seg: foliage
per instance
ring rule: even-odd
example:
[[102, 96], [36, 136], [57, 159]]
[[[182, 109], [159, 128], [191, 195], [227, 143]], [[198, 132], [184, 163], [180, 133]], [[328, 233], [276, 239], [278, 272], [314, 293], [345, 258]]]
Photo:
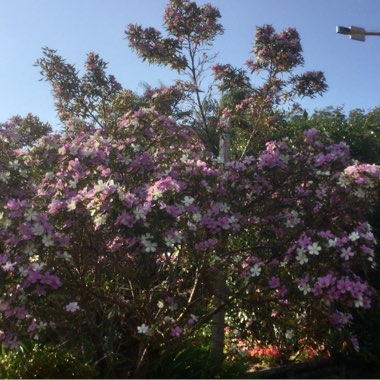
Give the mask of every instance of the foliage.
[[[373, 165], [349, 166], [347, 147], [343, 144], [324, 147], [318, 140], [316, 131], [307, 131], [301, 151], [289, 147], [285, 142], [271, 143], [259, 157], [228, 163], [223, 171], [218, 162], [202, 154], [199, 143], [169, 119], [152, 110], [133, 113], [120, 124], [115, 136], [89, 126], [71, 125], [65, 134], [45, 136], [34, 148], [14, 152], [21, 166], [4, 181], [8, 190], [2, 197], [2, 278], [7, 294], [2, 297], [3, 323], [3, 345], [17, 347], [20, 337], [50, 334], [55, 331], [61, 338], [96, 351], [99, 359], [126, 355], [126, 346], [140, 342], [139, 363], [146, 359], [149, 351], [170, 346], [171, 342], [191, 336], [193, 329], [208, 321], [209, 280], [217, 268], [225, 270], [228, 280], [226, 305], [246, 312], [250, 317], [243, 324], [252, 334], [268, 341], [286, 341], [285, 331], [292, 327], [296, 335], [312, 335], [331, 323], [341, 329], [350, 322], [349, 307], [369, 307], [372, 290], [354, 271], [373, 261], [373, 235], [362, 217], [380, 174], [379, 168]], [[241, 236], [246, 243], [245, 247], [221, 246], [221, 237]], [[19, 170], [27, 171], [21, 193], [13, 185], [21, 180]], [[270, 317], [272, 328], [266, 324]], [[332, 332], [331, 343], [337, 335]], [[214, 266], [220, 259], [223, 265]]]
[[379, 108], [375, 108], [367, 112], [363, 110], [358, 109], [350, 111], [348, 115], [344, 113], [341, 107], [328, 107], [324, 109], [315, 111], [310, 116], [306, 113], [289, 119], [283, 122], [281, 126], [275, 133], [275, 138], [282, 138], [287, 137], [291, 139], [297, 139], [306, 130], [312, 128], [316, 128], [323, 139], [330, 139], [337, 143], [344, 142], [348, 144], [352, 158], [362, 162], [379, 164], [380, 160], [379, 151], [380, 153], [380, 135], [379, 131], [380, 125]]
[[[197, 6], [195, 2], [183, 0], [172, 0], [166, 8], [164, 16], [164, 25], [169, 37], [163, 37], [159, 31], [151, 27], [145, 29], [139, 25], [129, 25], [126, 32], [129, 44], [142, 60], [176, 69], [189, 80], [181, 83], [187, 90], [189, 95], [186, 99], [194, 111], [189, 113], [191, 120], [190, 126], [195, 129], [208, 149], [217, 154], [218, 150], [215, 136], [216, 132], [223, 133], [226, 118], [234, 121], [233, 133], [235, 142], [233, 146], [233, 156], [238, 157], [259, 151], [271, 137], [277, 125], [283, 118], [282, 106], [299, 97], [312, 97], [323, 94], [327, 89], [324, 74], [318, 71], [295, 75], [294, 70], [303, 64], [302, 49], [299, 34], [294, 28], [289, 28], [278, 34], [270, 24], [257, 28], [253, 50], [253, 58], [246, 62], [247, 70], [236, 68], [228, 64], [214, 64], [211, 68], [220, 91], [223, 96], [218, 107], [208, 110], [209, 92], [201, 90], [200, 86], [206, 75], [206, 71], [216, 55], [209, 55], [210, 47], [216, 36], [222, 33], [223, 29], [219, 22], [220, 12], [209, 4]], [[262, 84], [255, 87], [250, 80], [249, 73], [260, 77]], [[292, 108], [297, 109], [298, 104], [294, 103]], [[219, 119], [218, 123], [213, 122], [215, 118]]]
[[[348, 144], [351, 156], [356, 160], [360, 162], [367, 162], [376, 164], [380, 164], [380, 136], [379, 131], [380, 125], [379, 112], [379, 108], [375, 108], [367, 112], [358, 109], [345, 114], [340, 106], [337, 108], [330, 107], [314, 112], [309, 118], [308, 115], [300, 116], [291, 119], [277, 131], [276, 135], [277, 139], [286, 136], [293, 142], [303, 133], [305, 129], [312, 127], [317, 128], [320, 134], [325, 138], [332, 138], [335, 142], [344, 141]], [[358, 336], [360, 347], [360, 351], [350, 350], [350, 357], [365, 363], [376, 363], [378, 360], [379, 344], [376, 331], [379, 330], [380, 322], [378, 318], [379, 312], [379, 303], [377, 298], [374, 307], [370, 310], [354, 313], [354, 323], [352, 327], [353, 332]], [[379, 240], [380, 234], [380, 210], [378, 201], [372, 208], [372, 213], [369, 218], [376, 240]], [[378, 267], [368, 275], [368, 280], [378, 293], [380, 283], [379, 278]], [[375, 253], [378, 258], [378, 246]]]
[[105, 126], [112, 127], [115, 118], [113, 106], [112, 102], [118, 94], [122, 91], [122, 87], [116, 80], [114, 75], [106, 75], [107, 63], [100, 58], [98, 54], [91, 52], [87, 55], [87, 59], [85, 63], [85, 72], [81, 79], [78, 75], [78, 72], [74, 66], [66, 63], [64, 59], [57, 54], [56, 50], [45, 47], [43, 50], [43, 57], [35, 63], [41, 70], [41, 74], [45, 80], [51, 82], [56, 103], [55, 103], [58, 115], [63, 122], [67, 121], [71, 118], [80, 118], [88, 120], [101, 126]]
[[96, 378], [96, 372], [93, 366], [87, 363], [79, 355], [71, 353], [65, 351], [64, 347], [48, 345], [43, 345], [35, 344], [29, 349], [21, 346], [18, 350], [3, 352], [0, 358], [0, 378], [16, 378], [20, 379], [29, 378], [29, 379], [36, 378]]
[[241, 358], [235, 359], [229, 359], [224, 362], [221, 368], [214, 360], [209, 346], [205, 346], [195, 347], [191, 346], [181, 350], [175, 349], [169, 349], [163, 353], [151, 367], [148, 372], [148, 378], [192, 378], [196, 379], [215, 378], [241, 378], [245, 373], [249, 364], [248, 361]]
[[40, 138], [52, 131], [51, 126], [47, 123], [41, 122], [39, 118], [29, 113], [25, 117], [15, 116], [10, 119], [7, 123], [0, 123], [0, 132], [2, 136], [2, 144], [0, 148], [5, 150], [7, 145], [12, 144], [12, 148], [20, 148], [32, 145]]

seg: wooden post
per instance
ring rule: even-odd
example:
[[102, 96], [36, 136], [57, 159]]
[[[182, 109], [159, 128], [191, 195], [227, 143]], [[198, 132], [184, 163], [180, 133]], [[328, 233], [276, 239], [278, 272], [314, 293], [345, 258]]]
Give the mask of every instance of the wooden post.
[[[211, 337], [212, 349], [212, 355], [216, 364], [222, 364], [224, 357], [224, 339], [225, 317], [225, 312], [224, 307], [220, 308], [224, 301], [226, 293], [226, 279], [222, 269], [217, 275], [215, 280], [214, 287], [215, 290], [213, 300], [213, 306], [215, 310], [219, 310], [213, 315], [212, 324], [212, 333]], [[231, 135], [231, 122], [228, 118], [226, 128], [222, 133], [220, 137], [219, 148], [219, 158], [225, 165], [230, 159]], [[227, 241], [222, 241], [222, 245], [219, 249], [223, 250]]]

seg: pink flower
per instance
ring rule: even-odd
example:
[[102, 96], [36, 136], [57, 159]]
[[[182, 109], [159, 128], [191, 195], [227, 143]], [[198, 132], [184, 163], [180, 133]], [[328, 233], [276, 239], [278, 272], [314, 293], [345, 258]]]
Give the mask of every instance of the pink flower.
[[340, 257], [347, 261], [348, 260], [356, 254], [351, 250], [351, 248], [349, 247], [347, 248], [342, 248]]
[[182, 334], [183, 330], [181, 327], [177, 326], [176, 326], [172, 328], [170, 334], [174, 337], [178, 337]]
[[358, 338], [355, 336], [350, 336], [350, 340], [353, 347], [355, 351], [359, 352], [360, 348]]
[[3, 265], [2, 264], [2, 269], [7, 272], [13, 272], [14, 270], [14, 265], [16, 264], [15, 262], [11, 263], [12, 262], [8, 261]]
[[70, 302], [70, 303], [66, 305], [65, 310], [68, 312], [74, 313], [75, 312], [80, 309], [80, 308], [77, 302]]
[[279, 277], [275, 276], [272, 276], [268, 283], [269, 287], [272, 289], [279, 288], [280, 286], [280, 281]]

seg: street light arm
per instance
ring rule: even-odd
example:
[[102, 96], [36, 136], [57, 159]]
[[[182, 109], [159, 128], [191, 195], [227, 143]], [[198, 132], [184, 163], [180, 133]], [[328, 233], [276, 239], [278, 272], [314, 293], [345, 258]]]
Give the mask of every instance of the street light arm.
[[365, 32], [365, 35], [372, 36], [380, 36], [380, 32]]

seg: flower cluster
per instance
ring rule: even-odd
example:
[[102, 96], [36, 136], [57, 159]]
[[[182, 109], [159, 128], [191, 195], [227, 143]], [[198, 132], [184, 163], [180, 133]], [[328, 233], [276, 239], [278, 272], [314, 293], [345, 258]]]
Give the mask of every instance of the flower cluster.
[[277, 34], [271, 25], [265, 25], [256, 29], [255, 45], [253, 51], [256, 57], [256, 63], [250, 63], [249, 66], [252, 70], [259, 71], [267, 67], [272, 64], [281, 72], [286, 72], [295, 67], [303, 64], [302, 49], [299, 34], [294, 28], [290, 28], [286, 29], [282, 32]]
[[163, 18], [166, 28], [171, 34], [181, 40], [185, 36], [189, 36], [193, 43], [198, 44], [209, 43], [219, 34], [223, 33], [223, 26], [217, 22], [221, 17], [219, 10], [210, 4], [206, 4], [199, 6], [194, 1], [184, 0], [171, 0], [169, 4], [166, 6]]

